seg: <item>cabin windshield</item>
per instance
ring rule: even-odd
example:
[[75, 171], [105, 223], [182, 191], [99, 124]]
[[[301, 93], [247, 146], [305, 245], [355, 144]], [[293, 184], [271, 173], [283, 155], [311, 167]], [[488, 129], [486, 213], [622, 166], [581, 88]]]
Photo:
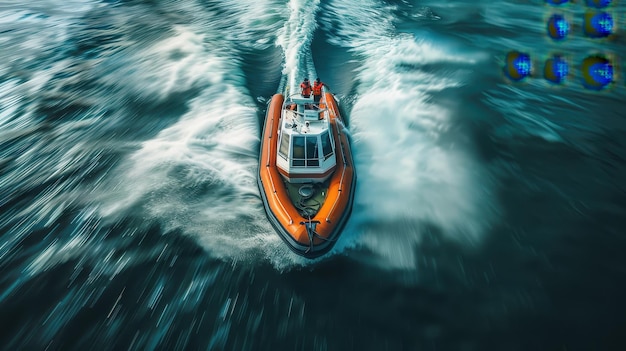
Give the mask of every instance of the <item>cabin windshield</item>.
[[294, 136], [292, 139], [292, 146], [293, 150], [292, 155], [292, 166], [297, 167], [303, 167], [305, 164], [305, 137], [299, 136]]
[[317, 136], [306, 136], [306, 161], [307, 167], [319, 167], [319, 161]]
[[[319, 135], [299, 136], [291, 136], [291, 167], [320, 167], [320, 150], [324, 151], [323, 161], [332, 155], [332, 150], [327, 131], [322, 136], [321, 141]], [[281, 139], [281, 147], [280, 154], [283, 155], [283, 145], [289, 142], [289, 135], [283, 135], [283, 140], [288, 140], [284, 143]]]
[[280, 146], [279, 149], [279, 153], [282, 158], [287, 159], [288, 156], [290, 136], [288, 134], [282, 133], [281, 136]]
[[332, 156], [333, 154], [332, 146], [330, 140], [329, 135], [330, 134], [326, 131], [321, 134], [321, 141], [322, 149], [324, 156], [324, 160], [325, 160]]

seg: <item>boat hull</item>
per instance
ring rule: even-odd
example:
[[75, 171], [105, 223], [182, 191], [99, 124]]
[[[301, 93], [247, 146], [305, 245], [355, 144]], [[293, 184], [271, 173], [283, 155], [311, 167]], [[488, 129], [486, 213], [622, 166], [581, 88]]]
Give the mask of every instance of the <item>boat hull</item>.
[[[262, 135], [259, 163], [258, 184], [266, 213], [268, 218], [279, 235], [291, 250], [300, 255], [309, 258], [319, 257], [330, 250], [336, 242], [351, 213], [356, 183], [356, 176], [348, 137], [341, 129], [343, 124], [335, 99], [331, 93], [325, 93], [325, 99], [329, 111], [332, 133], [335, 143], [335, 154], [337, 158], [337, 167], [328, 181], [327, 197], [313, 218], [304, 218], [290, 200], [284, 181], [276, 164], [279, 122], [284, 98], [282, 94], [274, 95], [268, 107]], [[311, 229], [316, 233], [311, 237]]]

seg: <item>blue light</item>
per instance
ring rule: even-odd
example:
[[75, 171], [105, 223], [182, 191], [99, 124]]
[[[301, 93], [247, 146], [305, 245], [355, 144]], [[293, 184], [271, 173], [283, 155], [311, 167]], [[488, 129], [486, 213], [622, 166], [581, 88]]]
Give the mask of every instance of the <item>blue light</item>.
[[553, 5], [558, 5], [563, 4], [568, 2], [568, 0], [546, 0], [547, 3]]
[[526, 76], [530, 74], [531, 66], [530, 58], [529, 55], [523, 54], [522, 53], [519, 57], [514, 60], [514, 66], [517, 71], [522, 77]]
[[531, 59], [529, 54], [516, 51], [511, 51], [507, 53], [506, 58], [504, 69], [505, 75], [510, 79], [514, 81], [521, 81], [526, 77], [530, 75], [532, 64]]
[[565, 19], [563, 15], [558, 14], [554, 14], [549, 18], [547, 27], [548, 35], [553, 39], [560, 40], [565, 38], [569, 32], [570, 28], [568, 21]]
[[598, 63], [591, 66], [589, 70], [592, 77], [595, 81], [603, 86], [608, 84], [612, 82], [613, 78], [613, 66], [608, 63]]
[[601, 35], [605, 36], [611, 34], [613, 27], [613, 20], [611, 16], [607, 13], [602, 13], [593, 17], [591, 23], [594, 29]]
[[557, 30], [558, 35], [559, 37], [563, 37], [568, 33], [569, 29], [569, 25], [565, 19], [561, 16], [559, 16], [555, 18], [555, 23]]
[[569, 65], [567, 61], [563, 57], [559, 55], [554, 55], [546, 61], [544, 68], [544, 78], [549, 81], [553, 83], [558, 84], [562, 83], [569, 74]]
[[569, 68], [567, 63], [564, 59], [557, 58], [554, 62], [555, 70], [555, 74], [558, 79], [558, 80], [562, 80], [565, 76], [567, 76], [569, 72]]

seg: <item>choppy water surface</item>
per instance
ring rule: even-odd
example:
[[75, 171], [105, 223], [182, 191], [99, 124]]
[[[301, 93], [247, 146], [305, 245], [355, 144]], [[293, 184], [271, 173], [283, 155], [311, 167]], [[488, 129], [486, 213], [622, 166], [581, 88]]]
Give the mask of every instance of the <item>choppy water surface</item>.
[[[0, 345], [7, 350], [165, 349], [242, 350], [615, 350], [626, 348], [626, 263], [624, 258], [626, 218], [626, 94], [622, 61], [616, 63], [616, 82], [607, 92], [584, 91], [576, 67], [566, 85], [556, 88], [538, 76], [513, 85], [500, 74], [504, 56], [511, 49], [529, 51], [539, 64], [554, 51], [566, 51], [573, 63], [596, 51], [624, 59], [624, 17], [617, 14], [615, 40], [587, 40], [575, 26], [568, 40], [557, 44], [546, 38], [544, 23], [554, 10], [542, 2], [329, 0], [183, 1], [146, 1], [45, 0], [34, 2], [6, 1], [0, 4]], [[266, 220], [256, 183], [257, 156], [266, 103], [274, 93], [293, 89], [304, 76], [322, 78], [337, 96], [348, 122], [358, 175], [354, 211], [338, 243], [328, 255], [312, 262], [290, 252]], [[579, 2], [558, 9], [572, 18], [581, 18], [586, 8]], [[623, 14], [624, 3], [609, 9]]]

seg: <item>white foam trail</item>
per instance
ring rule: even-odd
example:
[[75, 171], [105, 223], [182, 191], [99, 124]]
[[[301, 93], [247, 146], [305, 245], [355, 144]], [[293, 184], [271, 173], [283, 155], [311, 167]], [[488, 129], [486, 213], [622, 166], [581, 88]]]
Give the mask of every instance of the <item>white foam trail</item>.
[[292, 0], [288, 2], [289, 13], [289, 17], [280, 31], [277, 38], [277, 44], [283, 48], [284, 56], [284, 65], [283, 74], [288, 77], [287, 88], [291, 91], [296, 91], [300, 80], [304, 78], [304, 70], [308, 70], [309, 78], [316, 76], [310, 49], [310, 45], [314, 31], [317, 27], [316, 20], [316, 15], [320, 2], [319, 0]]
[[[98, 65], [103, 81], [113, 89], [141, 99], [162, 100], [174, 93], [184, 92], [194, 88], [201, 90], [200, 94], [188, 102], [188, 111], [174, 124], [160, 131], [156, 137], [141, 143], [140, 149], [125, 160], [109, 175], [110, 181], [99, 188], [108, 190], [93, 201], [103, 218], [113, 220], [133, 212], [163, 224], [166, 231], [181, 229], [183, 233], [193, 236], [216, 257], [238, 260], [255, 253], [281, 264], [291, 259], [274, 261], [279, 257], [289, 257], [298, 261], [276, 234], [266, 218], [258, 193], [256, 179], [260, 130], [258, 126], [256, 106], [245, 87], [246, 83], [234, 45], [245, 42], [250, 33], [280, 27], [276, 12], [260, 17], [258, 25], [241, 30], [255, 21], [253, 13], [263, 10], [239, 11], [240, 4], [233, 7], [225, 5], [228, 12], [227, 17], [235, 21], [231, 30], [220, 38], [222, 31], [180, 25], [174, 28], [175, 34], [137, 52], [126, 51], [115, 60], [105, 60]], [[286, 69], [293, 77], [301, 65], [313, 64], [310, 55], [301, 56], [307, 49], [314, 29], [315, 13], [319, 1], [294, 1], [285, 8], [282, 18], [289, 18], [277, 40], [286, 50]], [[269, 27], [263, 23], [271, 20], [276, 21]], [[225, 24], [218, 21], [217, 28]], [[237, 12], [246, 12], [241, 17]]]
[[445, 143], [442, 139], [453, 125], [452, 112], [445, 107], [428, 103], [430, 93], [460, 86], [464, 83], [454, 75], [443, 77], [422, 71], [416, 68], [402, 69], [402, 65], [413, 67], [436, 62], [455, 62], [470, 65], [481, 59], [480, 55], [468, 56], [454, 55], [424, 40], [418, 41], [411, 35], [396, 34], [393, 30], [391, 11], [371, 1], [364, 1], [356, 6], [353, 1], [335, 0], [327, 5], [334, 10], [326, 16], [342, 20], [342, 27], [337, 31], [336, 44], [348, 45], [361, 56], [366, 57], [358, 73], [360, 95], [351, 112], [350, 119], [358, 181], [354, 214], [336, 251], [341, 251], [348, 247], [365, 247], [385, 259], [385, 266], [391, 268], [416, 268], [415, 245], [419, 245], [425, 225], [434, 224], [449, 238], [476, 243], [495, 212], [490, 191], [491, 181], [487, 172], [463, 149], [463, 143]]
[[[160, 131], [156, 137], [141, 143], [140, 149], [129, 157], [113, 172], [110, 185], [101, 187], [108, 190], [95, 201], [103, 217], [114, 220], [132, 211], [163, 224], [166, 231], [181, 229], [183, 233], [193, 236], [216, 257], [236, 258], [258, 248], [264, 236], [275, 235], [265, 217], [258, 194], [256, 178], [259, 136], [256, 105], [245, 88], [245, 81], [237, 60], [233, 60], [227, 46], [209, 45], [203, 36], [179, 26], [177, 36], [165, 39], [146, 50], [146, 55], [127, 58], [128, 64], [138, 61], [132, 70], [121, 69], [110, 76], [111, 84], [119, 74], [132, 75], [132, 79], [122, 89], [134, 90], [133, 93], [160, 98], [194, 87], [202, 88], [202, 93], [188, 102], [188, 111], [174, 124]], [[171, 62], [172, 52], [183, 53], [184, 59]], [[162, 67], [155, 71], [148, 67]]]

